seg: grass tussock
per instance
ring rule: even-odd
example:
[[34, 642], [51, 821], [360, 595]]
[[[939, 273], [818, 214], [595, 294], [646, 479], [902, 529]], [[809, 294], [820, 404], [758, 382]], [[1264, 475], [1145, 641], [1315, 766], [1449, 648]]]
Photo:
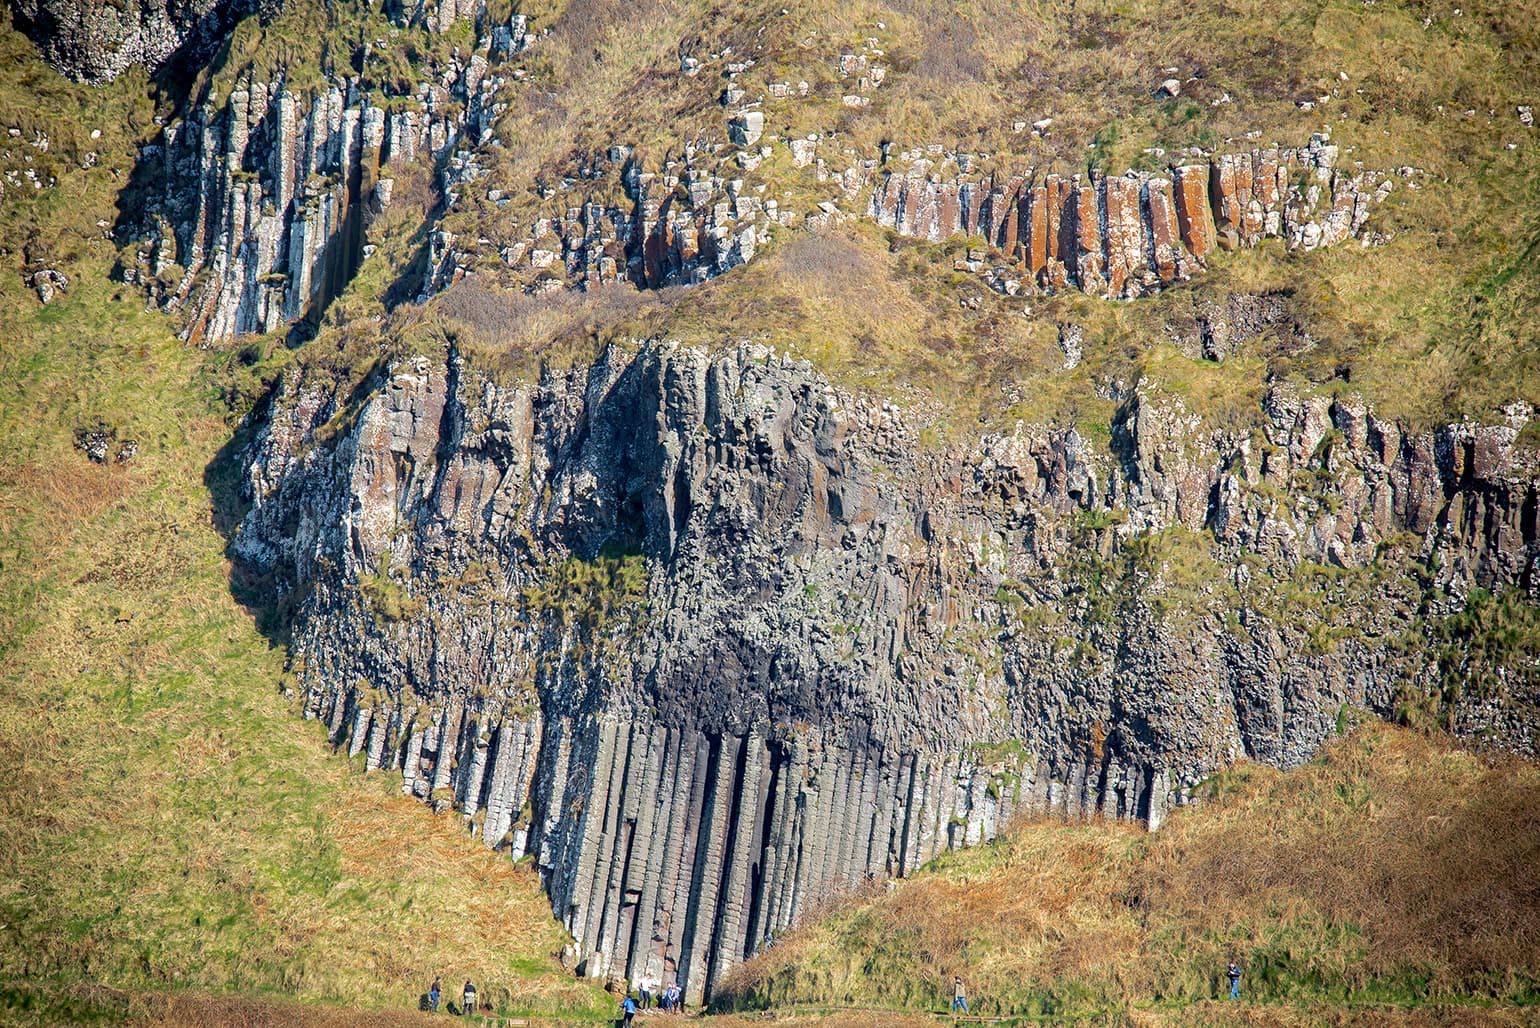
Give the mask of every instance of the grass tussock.
[[1249, 1004], [1287, 1004], [1294, 1012], [1350, 1006], [1395, 1008], [1533, 1003], [1540, 978], [1540, 773], [1528, 762], [1482, 759], [1404, 730], [1372, 722], [1327, 749], [1317, 761], [1290, 773], [1243, 765], [1210, 781], [1206, 803], [1173, 816], [1157, 834], [1117, 823], [1036, 821], [1019, 824], [993, 845], [944, 857], [923, 873], [804, 928], [736, 971], [725, 992], [727, 1005], [856, 1004], [923, 1010], [944, 1007], [952, 974], [966, 977], [976, 1009], [989, 1013], [1071, 1019], [1163, 1011], [1179, 1020], [1223, 1019], [1208, 1003], [1221, 998], [1228, 958], [1244, 965], [1243, 991]]

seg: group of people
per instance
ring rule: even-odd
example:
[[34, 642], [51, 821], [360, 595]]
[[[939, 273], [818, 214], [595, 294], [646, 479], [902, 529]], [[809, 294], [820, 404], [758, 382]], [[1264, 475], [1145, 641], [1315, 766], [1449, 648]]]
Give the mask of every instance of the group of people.
[[630, 1026], [635, 1016], [639, 1011], [647, 1009], [656, 1001], [658, 1010], [669, 1012], [677, 1012], [683, 1010], [683, 996], [679, 985], [675, 982], [666, 987], [663, 992], [655, 996], [650, 986], [645, 983], [638, 986], [635, 998], [628, 990], [622, 997], [621, 1014], [622, 1025]]
[[[655, 997], [647, 984], [639, 986], [635, 998], [628, 990], [623, 996], [621, 1008], [621, 1023], [629, 1028], [638, 1012], [650, 1008]], [[667, 1012], [681, 1011], [683, 1007], [682, 994], [679, 986], [676, 982], [671, 984], [656, 998], [658, 1009]], [[951, 1013], [969, 1013], [965, 987], [961, 975], [954, 977]], [[477, 1008], [477, 993], [474, 984], [468, 978], [462, 991], [461, 1015], [471, 1016]], [[1228, 964], [1226, 972], [1230, 987], [1229, 999], [1238, 999], [1241, 972], [1236, 962], [1232, 959]], [[429, 1012], [436, 1013], [442, 996], [441, 978], [436, 975], [427, 995]]]
[[[462, 991], [462, 1001], [460, 1012], [463, 1016], [471, 1016], [477, 1010], [477, 991], [472, 981], [467, 978]], [[427, 994], [428, 1012], [437, 1013], [442, 996], [442, 987], [440, 975], [435, 977]]]

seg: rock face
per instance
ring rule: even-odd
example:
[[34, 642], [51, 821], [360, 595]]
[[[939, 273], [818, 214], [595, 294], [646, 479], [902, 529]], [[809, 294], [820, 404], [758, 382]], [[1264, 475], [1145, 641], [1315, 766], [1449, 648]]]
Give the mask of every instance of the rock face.
[[942, 164], [970, 164], [968, 158], [938, 162], [916, 154], [905, 172], [891, 172], [872, 194], [869, 212], [879, 223], [904, 235], [938, 242], [956, 234], [979, 235], [1025, 269], [1039, 287], [1052, 290], [1068, 286], [1113, 299], [1143, 296], [1201, 270], [1215, 247], [1251, 246], [1268, 237], [1283, 238], [1291, 249], [1311, 250], [1356, 238], [1372, 241], [1365, 233], [1369, 215], [1392, 189], [1393, 178], [1372, 170], [1339, 167], [1339, 150], [1318, 135], [1304, 148], [1217, 155], [1203, 162], [1174, 166], [1168, 176], [1130, 173], [1120, 178], [1023, 174], [982, 177], [966, 173], [942, 175]]
[[[369, 766], [401, 774], [403, 790], [461, 815], [489, 846], [532, 857], [590, 975], [680, 983], [698, 1001], [734, 965], [832, 894], [911, 871], [940, 851], [989, 839], [1015, 810], [1099, 813], [1157, 824], [1210, 771], [1242, 756], [1285, 767], [1306, 760], [1331, 733], [1344, 703], [1384, 712], [1441, 688], [1431, 639], [1472, 588], [1530, 589], [1537, 555], [1535, 470], [1513, 448], [1527, 409], [1506, 426], [1409, 432], [1352, 402], [1271, 392], [1256, 436], [1209, 432], [1175, 400], [1142, 382], [1122, 397], [1110, 441], [1094, 446], [1074, 430], [1027, 428], [929, 452], [904, 411], [842, 392], [803, 365], [748, 346], [715, 355], [661, 343], [608, 351], [595, 364], [512, 387], [481, 377], [460, 358], [400, 360], [356, 390], [290, 373], [270, 399], [244, 457], [251, 505], [231, 549], [266, 576], [292, 616], [292, 670], [309, 716]], [[1449, 701], [1452, 726], [1521, 752], [1535, 752], [1536, 676], [1519, 669]]]
[[[19, 26], [37, 43], [45, 60], [71, 79], [96, 85], [111, 81], [135, 64], [155, 74], [174, 56], [185, 56], [188, 66], [199, 67], [210, 58], [233, 26], [253, 13], [267, 18], [281, 11], [284, 0], [120, 0], [111, 4], [84, 0], [10, 0]], [[390, 0], [385, 7], [397, 23], [423, 26], [445, 32], [454, 22], [475, 18], [480, 8], [470, 0]]]
[[[591, 157], [552, 194], [548, 210], [525, 224], [515, 239], [496, 245], [486, 237], [462, 240], [445, 231], [430, 240], [429, 269], [420, 299], [425, 300], [471, 275], [486, 261], [497, 261], [531, 293], [562, 288], [589, 289], [621, 281], [643, 288], [696, 284], [750, 261], [771, 227], [791, 224], [791, 213], [742, 189], [742, 181], [724, 177], [734, 153], [724, 144], [698, 146], [691, 142], [650, 169], [629, 146], [615, 146]], [[447, 208], [453, 212], [462, 193], [483, 188], [485, 171], [473, 154], [455, 155], [444, 178]], [[492, 190], [487, 197], [500, 207], [510, 199]]]
[[166, 127], [159, 142], [142, 151], [138, 173], [152, 183], [141, 221], [126, 229], [140, 244], [123, 270], [126, 280], [143, 283], [160, 308], [181, 313], [184, 338], [197, 341], [266, 332], [320, 313], [352, 277], [363, 259], [364, 226], [390, 199], [389, 167], [397, 163], [445, 158], [465, 136], [474, 141], [486, 137], [498, 108], [491, 98], [501, 80], [488, 72], [487, 57], [480, 53], [455, 61], [408, 98], [361, 94], [356, 81], [345, 77], [323, 90], [291, 90], [282, 77], [267, 82], [248, 74], [227, 96], [217, 99], [207, 86], [186, 117]]
[[229, 28], [264, 5], [257, 0], [193, 0], [187, 3], [172, 3], [167, 0], [127, 0], [121, 3], [98, 3], [87, 0], [11, 0], [20, 27], [37, 42], [46, 61], [73, 80], [96, 84], [108, 83], [132, 65], [141, 65], [153, 72], [184, 46], [194, 62], [212, 52]]

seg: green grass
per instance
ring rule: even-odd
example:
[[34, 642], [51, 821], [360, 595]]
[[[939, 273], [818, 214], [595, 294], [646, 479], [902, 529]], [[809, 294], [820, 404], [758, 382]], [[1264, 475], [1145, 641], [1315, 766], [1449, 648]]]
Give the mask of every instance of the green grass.
[[[390, 774], [367, 775], [330, 751], [318, 726], [302, 722], [284, 695], [284, 652], [233, 598], [239, 589], [219, 531], [235, 499], [226, 448], [246, 399], [279, 364], [196, 350], [175, 341], [172, 325], [108, 276], [116, 252], [94, 221], [111, 215], [115, 179], [109, 166], [71, 178], [71, 190], [4, 198], [7, 223], [49, 247], [48, 260], [71, 277], [70, 293], [44, 308], [23, 288], [14, 252], [0, 274], [0, 629], [0, 756], [9, 772], [0, 808], [0, 978], [0, 1021], [82, 1021], [162, 1014], [173, 1020], [241, 1023], [241, 1003], [277, 1003], [286, 1020], [326, 1022], [328, 1006], [410, 1011], [434, 973], [473, 978], [499, 1007], [589, 1021], [610, 1015], [609, 997], [560, 970], [555, 956], [565, 940], [533, 875], [467, 838], [454, 818], [438, 818], [404, 796]], [[43, 110], [77, 99], [86, 119], [136, 103], [131, 83], [97, 94], [48, 80], [36, 88]], [[124, 464], [93, 465], [73, 445], [76, 429], [98, 424], [139, 445], [137, 455]]]

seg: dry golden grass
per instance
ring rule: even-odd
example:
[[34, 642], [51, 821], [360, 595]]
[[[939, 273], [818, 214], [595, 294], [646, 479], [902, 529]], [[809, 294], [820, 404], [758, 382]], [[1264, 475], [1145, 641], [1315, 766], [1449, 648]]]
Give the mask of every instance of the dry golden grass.
[[[389, 775], [363, 776], [329, 751], [319, 730], [298, 720], [280, 693], [284, 656], [235, 600], [216, 515], [233, 500], [218, 452], [233, 431], [202, 355], [176, 342], [166, 321], [112, 295], [106, 273], [112, 249], [102, 241], [68, 296], [41, 310], [21, 292], [19, 274], [0, 275], [0, 329], [9, 340], [0, 357], [0, 748], [8, 780], [0, 800], [0, 983], [0, 1020], [75, 1022], [71, 983], [102, 983], [138, 996], [136, 1010], [167, 1023], [281, 1023], [309, 1018], [217, 998], [218, 993], [285, 996], [334, 1007], [412, 1011], [433, 975], [474, 977], [485, 999], [499, 1006], [591, 1019], [612, 1006], [598, 991], [561, 971], [555, 956], [565, 939], [533, 877], [467, 837], [458, 822], [403, 798]], [[127, 465], [93, 466], [74, 448], [74, 429], [101, 419], [140, 445]], [[362, 1023], [363, 1017], [322, 1011], [315, 1023]]]

